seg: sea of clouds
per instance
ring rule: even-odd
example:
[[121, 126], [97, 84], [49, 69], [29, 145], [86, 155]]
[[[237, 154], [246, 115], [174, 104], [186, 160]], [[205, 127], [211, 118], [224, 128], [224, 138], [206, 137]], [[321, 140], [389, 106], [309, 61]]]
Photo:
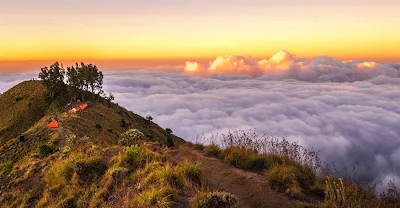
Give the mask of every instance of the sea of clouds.
[[[269, 59], [257, 61], [237, 56], [219, 57], [205, 65], [195, 62], [188, 62], [181, 72], [138, 70], [105, 73], [104, 87], [105, 91], [114, 93], [117, 103], [142, 116], [151, 115], [156, 123], [165, 128], [171, 128], [175, 134], [189, 141], [193, 141], [199, 133], [209, 134], [217, 129], [222, 133], [232, 129], [254, 129], [258, 132], [285, 138], [291, 141], [297, 141], [303, 146], [320, 150], [322, 159], [341, 168], [345, 165], [350, 168], [355, 166], [359, 177], [366, 179], [372, 176], [372, 181], [386, 183], [392, 179], [400, 183], [400, 65], [359, 61], [350, 61], [344, 62], [321, 56], [309, 60], [296, 58], [293, 54], [284, 51]], [[21, 80], [28, 78], [33, 74], [7, 75], [2, 74], [0, 78], [0, 90], [4, 91]]]

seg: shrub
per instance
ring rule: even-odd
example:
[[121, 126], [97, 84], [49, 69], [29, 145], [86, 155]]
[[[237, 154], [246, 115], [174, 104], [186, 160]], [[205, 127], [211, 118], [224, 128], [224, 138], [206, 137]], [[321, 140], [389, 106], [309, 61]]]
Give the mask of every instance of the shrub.
[[328, 178], [327, 176], [327, 180], [325, 181], [326, 185], [325, 190], [325, 203], [329, 204], [333, 204], [337, 207], [345, 207], [346, 205], [345, 187], [344, 186], [343, 179], [339, 178], [338, 181], [331, 181], [329, 176]]
[[224, 152], [224, 158], [226, 162], [234, 166], [242, 169], [253, 170], [262, 170], [266, 168], [267, 168], [267, 158], [258, 154], [251, 150], [237, 147], [229, 147], [231, 148], [227, 148]]
[[172, 188], [167, 186], [167, 187], [158, 188], [150, 189], [152, 190], [142, 192], [134, 198], [133, 202], [129, 203], [127, 207], [133, 206], [134, 207], [164, 207], [168, 208], [173, 207], [173, 203], [176, 198], [176, 191]]
[[190, 207], [193, 208], [218, 208], [223, 207], [227, 208], [234, 207], [237, 203], [236, 197], [232, 194], [225, 192], [207, 192], [209, 193], [202, 192], [198, 192], [195, 196], [190, 202]]
[[17, 102], [21, 101], [22, 99], [23, 101], [23, 97], [21, 97], [17, 96], [16, 99]]
[[12, 169], [13, 165], [13, 162], [9, 161], [1, 163], [0, 164], [0, 175], [1, 175], [5, 172]]
[[166, 133], [168, 134], [172, 134], [173, 132], [170, 128], [166, 128]]
[[138, 130], [136, 129], [129, 129], [129, 130], [122, 134], [121, 135], [121, 139], [119, 140], [119, 144], [125, 146], [130, 146], [139, 143], [139, 141], [143, 140], [144, 136], [144, 134]]
[[195, 150], [199, 150], [203, 151], [205, 147], [204, 146], [204, 145], [199, 143], [195, 143], [193, 146], [193, 147]]
[[170, 148], [170, 147], [174, 147], [174, 143], [172, 138], [171, 135], [168, 135], [167, 140], [167, 147]]
[[102, 160], [99, 158], [93, 158], [95, 159], [90, 159], [86, 161], [81, 161], [76, 163], [75, 171], [78, 176], [80, 181], [83, 182], [92, 182], [95, 180], [99, 179], [100, 177], [104, 175], [108, 168], [107, 164]]
[[125, 120], [123, 118], [120, 123], [120, 126], [125, 128], [126, 127], [128, 126]]
[[322, 205], [324, 207], [335, 207], [339, 208], [356, 207], [398, 207], [400, 202], [400, 197], [399, 190], [395, 187], [393, 183], [389, 183], [389, 188], [388, 190], [377, 195], [375, 187], [364, 187], [354, 181], [349, 181], [345, 182], [342, 178], [334, 179], [327, 177], [325, 184], [325, 199]]
[[153, 119], [153, 117], [149, 115], [147, 117], [146, 115], [146, 119], [149, 121], [152, 121]]
[[169, 165], [160, 168], [149, 173], [147, 177], [143, 179], [143, 183], [144, 185], [156, 183], [160, 183], [160, 184], [172, 186], [180, 188], [183, 187], [184, 181], [183, 175], [179, 172], [179, 170]]
[[45, 181], [52, 187], [63, 185], [70, 183], [70, 182], [75, 171], [75, 166], [76, 162], [75, 158], [69, 158], [66, 160], [59, 160], [57, 161], [53, 164], [52, 165], [49, 170], [45, 175]]
[[268, 178], [269, 182], [272, 187], [281, 191], [285, 191], [289, 188], [295, 186], [299, 186], [299, 184], [297, 178], [300, 174], [298, 170], [295, 166], [291, 166], [283, 165], [281, 166], [274, 166], [268, 174]]
[[116, 167], [118, 168], [113, 168], [108, 170], [105, 177], [105, 184], [102, 185], [101, 189], [97, 192], [95, 198], [93, 199], [97, 199], [95, 201], [98, 205], [95, 207], [99, 207], [99, 206], [103, 201], [107, 201], [108, 199], [112, 194], [114, 189], [118, 186], [122, 184], [123, 180], [128, 174], [128, 170], [125, 168]]
[[193, 163], [186, 161], [179, 163], [177, 167], [179, 171], [183, 176], [188, 178], [192, 181], [198, 183], [202, 182], [200, 178], [202, 171], [201, 163], [198, 162], [194, 163]]
[[129, 147], [125, 147], [124, 151], [118, 156], [117, 161], [117, 166], [119, 167], [123, 167], [128, 169], [131, 170], [135, 169], [135, 168], [144, 166], [147, 162], [151, 162], [152, 161], [156, 158], [156, 154], [153, 152], [147, 149], [146, 147], [137, 145], [134, 145]]
[[95, 125], [96, 129], [102, 129], [102, 126], [99, 124], [97, 124]]
[[287, 161], [289, 160], [284, 161], [286, 160], [281, 156], [273, 154], [268, 154], [270, 155], [264, 155], [264, 156], [266, 160], [266, 164], [265, 164], [268, 169], [269, 169], [277, 165], [282, 165]]
[[205, 155], [218, 157], [220, 156], [222, 151], [221, 150], [217, 145], [213, 144], [211, 145], [209, 145], [204, 148], [204, 152], [207, 154]]
[[54, 147], [56, 146], [50, 145], [45, 144], [45, 145], [40, 146], [39, 149], [39, 154], [42, 156], [46, 156], [50, 155], [54, 153], [56, 148]]
[[283, 165], [277, 165], [272, 168], [267, 177], [272, 188], [276, 189], [280, 191], [285, 191], [289, 195], [296, 197], [299, 197], [301, 194], [303, 189], [309, 190], [314, 184], [316, 176], [311, 170], [311, 169], [305, 166], [297, 165], [289, 165], [285, 164]]
[[76, 143], [77, 145], [78, 140], [77, 136], [74, 134], [69, 134], [71, 135], [67, 135], [65, 139], [66, 139], [66, 142], [67, 146], [72, 147], [72, 148], [75, 147]]

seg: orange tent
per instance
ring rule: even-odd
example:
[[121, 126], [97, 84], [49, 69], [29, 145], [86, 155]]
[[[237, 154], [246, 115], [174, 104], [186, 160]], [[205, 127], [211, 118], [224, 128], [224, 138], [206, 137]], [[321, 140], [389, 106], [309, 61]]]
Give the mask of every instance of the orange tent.
[[59, 127], [59, 123], [55, 120], [54, 120], [48, 124], [48, 128], [58, 128]]
[[82, 111], [84, 109], [89, 105], [85, 103], [79, 106], [81, 109]]
[[71, 114], [76, 113], [77, 109], [76, 111], [76, 108], [71, 109], [68, 113]]

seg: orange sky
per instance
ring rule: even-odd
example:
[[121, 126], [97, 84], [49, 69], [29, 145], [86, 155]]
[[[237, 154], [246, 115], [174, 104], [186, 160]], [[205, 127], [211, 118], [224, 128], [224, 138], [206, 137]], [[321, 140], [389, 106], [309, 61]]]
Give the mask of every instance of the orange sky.
[[[350, 59], [371, 59], [377, 61], [400, 61], [400, 2], [393, 0], [374, 0], [370, 1], [352, 0], [323, 1], [307, 0], [302, 1], [288, 0], [278, 1], [262, 0], [223, 0], [219, 1], [201, 0], [177, 0], [165, 1], [159, 0], [137, 1], [120, 0], [116, 3], [111, 1], [56, 1], [44, 0], [33, 1], [23, 0], [19, 1], [5, 0], [0, 3], [0, 69], [33, 67], [31, 60], [100, 60], [104, 64], [118, 63], [128, 65], [137, 63], [142, 64], [160, 62], [164, 64], [181, 60], [183, 65], [185, 60], [210, 59], [222, 55], [242, 55], [257, 58], [267, 58], [280, 50], [287, 50], [302, 57], [310, 57], [322, 54], [343, 60]], [[139, 62], [134, 60], [145, 60]]]

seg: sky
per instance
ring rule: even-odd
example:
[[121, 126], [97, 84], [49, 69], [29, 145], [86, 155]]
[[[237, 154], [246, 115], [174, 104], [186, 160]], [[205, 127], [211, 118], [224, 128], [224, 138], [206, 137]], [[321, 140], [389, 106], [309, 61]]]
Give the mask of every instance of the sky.
[[321, 0], [284, 0], [280, 1], [264, 0], [148, 0], [144, 1], [132, 0], [107, 1], [103, 0], [89, 0], [85, 1], [71, 0], [65, 1], [39, 0], [35, 1], [25, 0], [1, 0], [0, 5], [0, 70], [36, 68], [51, 61], [79, 61], [88, 60], [102, 64], [106, 67], [113, 64], [122, 68], [138, 63], [150, 65], [165, 60], [162, 64], [180, 61], [204, 60], [223, 55], [239, 55], [257, 58], [267, 58], [281, 50], [288, 50], [302, 57], [311, 57], [322, 54], [334, 57], [340, 60], [352, 60], [357, 59], [392, 62], [400, 62], [400, 27], [398, 23], [400, 19], [400, 2], [396, 0], [337, 0], [333, 1]]

